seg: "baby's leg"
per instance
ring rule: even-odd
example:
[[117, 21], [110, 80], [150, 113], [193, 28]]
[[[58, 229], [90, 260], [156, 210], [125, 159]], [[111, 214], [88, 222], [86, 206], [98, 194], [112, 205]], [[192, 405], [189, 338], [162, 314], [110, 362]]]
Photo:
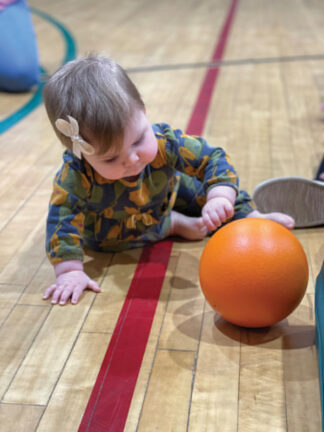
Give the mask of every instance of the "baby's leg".
[[202, 217], [193, 217], [187, 216], [176, 211], [171, 211], [171, 223], [169, 233], [168, 231], [167, 236], [179, 236], [188, 240], [200, 240], [206, 237], [207, 233], [207, 229], [203, 222]]
[[176, 201], [173, 209], [171, 212], [171, 224], [168, 236], [172, 235], [177, 236], [190, 240], [200, 240], [207, 236], [207, 230], [203, 222], [201, 215], [201, 209], [205, 201], [205, 196], [202, 183], [195, 178], [194, 178], [182, 173], [178, 173], [180, 182]]

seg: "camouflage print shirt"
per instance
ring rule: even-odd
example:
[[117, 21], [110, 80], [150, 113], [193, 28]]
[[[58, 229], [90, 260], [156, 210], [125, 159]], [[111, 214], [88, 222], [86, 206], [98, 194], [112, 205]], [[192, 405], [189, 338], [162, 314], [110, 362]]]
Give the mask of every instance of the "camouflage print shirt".
[[170, 214], [175, 202], [179, 185], [179, 172], [185, 173], [200, 180], [203, 184], [205, 192], [216, 185], [230, 185], [238, 191], [238, 179], [229, 159], [223, 149], [209, 146], [203, 138], [188, 136], [180, 130], [175, 130], [166, 124], [154, 124], [153, 129], [158, 142], [158, 153], [154, 160], [144, 168], [137, 180], [131, 182], [124, 179], [116, 180], [108, 180], [99, 175], [84, 159], [79, 160], [68, 150], [64, 152], [62, 166], [56, 175], [50, 201], [47, 228], [46, 248], [49, 259], [53, 264], [66, 260], [83, 260], [83, 244], [100, 251], [118, 251], [146, 245], [164, 238], [170, 227]]

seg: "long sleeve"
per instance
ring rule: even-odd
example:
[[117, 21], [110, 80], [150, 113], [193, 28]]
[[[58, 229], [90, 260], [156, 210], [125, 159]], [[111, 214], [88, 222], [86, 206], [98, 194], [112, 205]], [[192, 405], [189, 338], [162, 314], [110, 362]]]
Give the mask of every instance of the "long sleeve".
[[84, 229], [84, 215], [83, 210], [86, 204], [86, 200], [89, 193], [89, 183], [85, 174], [79, 171], [73, 167], [73, 158], [67, 159], [57, 174], [54, 181], [53, 190], [50, 200], [47, 222], [46, 243], [46, 250], [48, 257], [52, 264], [67, 260], [83, 260], [83, 242], [82, 237]]
[[154, 126], [156, 127], [156, 135], [161, 144], [164, 145], [166, 157], [171, 164], [179, 171], [196, 178], [204, 184], [205, 191], [216, 185], [224, 185], [233, 187], [238, 193], [238, 177], [229, 157], [222, 148], [210, 146], [204, 138], [200, 137], [186, 135], [185, 133], [178, 129], [174, 130], [165, 124], [159, 124]]

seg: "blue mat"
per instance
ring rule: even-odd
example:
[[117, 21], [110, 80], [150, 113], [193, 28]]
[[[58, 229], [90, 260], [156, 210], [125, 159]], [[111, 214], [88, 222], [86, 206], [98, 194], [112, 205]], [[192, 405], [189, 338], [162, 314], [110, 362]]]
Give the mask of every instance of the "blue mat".
[[[41, 67], [42, 81], [34, 92], [30, 92], [31, 98], [20, 108], [15, 112], [11, 114], [7, 117], [0, 121], [0, 135], [5, 132], [25, 117], [42, 103], [42, 93], [44, 84], [47, 77], [47, 71]], [[34, 8], [30, 8], [31, 12], [39, 16], [57, 28], [62, 35], [65, 45], [65, 52], [62, 65], [76, 57], [76, 43], [69, 31], [58, 21], [51, 16], [40, 10]]]
[[324, 364], [323, 365], [324, 359], [324, 261], [321, 270], [316, 280], [315, 293], [315, 305], [316, 327], [316, 342], [318, 362], [319, 374], [319, 379], [321, 398], [322, 426], [322, 432], [324, 432], [324, 424], [323, 420], [324, 408], [324, 384], [323, 380]]

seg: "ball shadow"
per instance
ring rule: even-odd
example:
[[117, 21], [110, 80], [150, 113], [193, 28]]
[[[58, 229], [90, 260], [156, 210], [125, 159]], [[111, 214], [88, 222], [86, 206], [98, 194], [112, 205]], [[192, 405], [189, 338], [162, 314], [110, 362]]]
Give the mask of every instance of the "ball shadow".
[[[215, 328], [230, 339], [245, 345], [256, 346], [260, 345], [263, 348], [278, 349], [287, 350], [300, 349], [313, 346], [315, 343], [315, 326], [304, 324], [290, 324], [287, 318], [278, 323], [268, 327], [258, 328], [248, 328], [236, 326], [230, 323], [226, 322], [223, 318], [216, 314], [214, 320]], [[267, 346], [270, 342], [281, 339], [281, 343]]]
[[[293, 322], [287, 318], [272, 326], [261, 328], [248, 328], [237, 326], [226, 321], [216, 312], [210, 310], [194, 315], [190, 314], [190, 310], [194, 310], [195, 303], [190, 301], [176, 310], [174, 314], [174, 319], [176, 326], [176, 331], [183, 333], [186, 336], [201, 342], [226, 346], [233, 346], [233, 340], [243, 345], [258, 346], [265, 349], [272, 349], [289, 350], [300, 349], [313, 346], [315, 343], [315, 326], [294, 318]], [[190, 317], [180, 323], [176, 323], [176, 317], [180, 315]], [[279, 339], [281, 343], [271, 343]], [[300, 308], [307, 308], [301, 304]], [[201, 331], [203, 325], [204, 331]]]

